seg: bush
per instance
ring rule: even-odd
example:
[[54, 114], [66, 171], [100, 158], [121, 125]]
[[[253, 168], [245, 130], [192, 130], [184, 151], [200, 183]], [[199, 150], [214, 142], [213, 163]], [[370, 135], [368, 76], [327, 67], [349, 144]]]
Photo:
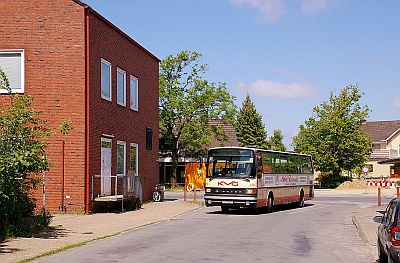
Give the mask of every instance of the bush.
[[331, 174], [332, 173], [322, 173], [319, 178], [316, 179], [320, 182], [321, 188], [327, 188], [332, 189], [336, 188], [342, 183], [349, 180], [348, 177], [343, 176], [339, 175], [339, 176]]
[[52, 216], [48, 213], [46, 212], [42, 212], [41, 214], [29, 217], [24, 218], [20, 218], [15, 225], [11, 226], [9, 230], [9, 236], [27, 237], [31, 237], [40, 232], [47, 230], [51, 221]]
[[[23, 95], [9, 94], [10, 98], [10, 105], [1, 105], [0, 112], [0, 239], [4, 239], [8, 236], [16, 236], [29, 234], [49, 224], [49, 214], [43, 213], [36, 217], [34, 213], [35, 203], [31, 198], [29, 192], [38, 185], [39, 181], [35, 176], [39, 173], [48, 169], [48, 164], [45, 157], [45, 145], [44, 141], [50, 131], [44, 127], [45, 122], [37, 118], [41, 113], [32, 109], [31, 106], [33, 98], [27, 95]], [[0, 68], [0, 89], [5, 89], [10, 91], [9, 83], [3, 71]]]

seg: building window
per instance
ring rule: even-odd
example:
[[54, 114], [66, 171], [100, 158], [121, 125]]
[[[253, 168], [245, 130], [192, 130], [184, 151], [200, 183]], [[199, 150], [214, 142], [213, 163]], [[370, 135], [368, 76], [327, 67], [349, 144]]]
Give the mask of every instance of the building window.
[[126, 106], [126, 72], [121, 69], [117, 68], [117, 103], [122, 106]]
[[125, 175], [126, 173], [126, 143], [122, 141], [117, 141], [117, 175]]
[[138, 144], [132, 143], [130, 145], [130, 171], [136, 176], [138, 176]]
[[138, 79], [135, 77], [131, 75], [130, 78], [130, 108], [135, 111], [138, 111]]
[[146, 130], [146, 149], [148, 150], [152, 150], [152, 142], [153, 132], [152, 128], [147, 127]]
[[101, 98], [110, 101], [112, 100], [112, 84], [111, 63], [103, 59], [101, 59]]
[[[0, 67], [5, 74], [9, 82], [12, 93], [24, 93], [24, 50], [0, 50]], [[1, 88], [0, 93], [7, 93], [10, 91]]]
[[373, 150], [381, 150], [381, 144], [373, 144]]

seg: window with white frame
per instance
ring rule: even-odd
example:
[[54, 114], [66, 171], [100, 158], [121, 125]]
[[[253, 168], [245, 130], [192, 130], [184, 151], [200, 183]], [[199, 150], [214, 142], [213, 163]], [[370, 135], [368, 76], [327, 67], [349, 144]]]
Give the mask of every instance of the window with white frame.
[[138, 111], [138, 79], [135, 77], [131, 75], [130, 78], [130, 108], [135, 111]]
[[[24, 81], [24, 50], [0, 50], [0, 67], [5, 74], [9, 82], [12, 93], [23, 93], [25, 84]], [[9, 91], [3, 88], [4, 84], [0, 82], [2, 89], [0, 89], [0, 93], [8, 93]], [[2, 78], [0, 81], [3, 82]]]
[[101, 59], [101, 98], [110, 101], [112, 100], [112, 76], [111, 71], [112, 73], [112, 68], [111, 63], [110, 63], [104, 59]]
[[117, 175], [125, 175], [126, 173], [126, 143], [122, 141], [117, 141]]
[[117, 103], [122, 106], [126, 106], [126, 72], [119, 68], [117, 68]]
[[138, 176], [138, 144], [132, 143], [130, 145], [130, 171], [136, 176]]

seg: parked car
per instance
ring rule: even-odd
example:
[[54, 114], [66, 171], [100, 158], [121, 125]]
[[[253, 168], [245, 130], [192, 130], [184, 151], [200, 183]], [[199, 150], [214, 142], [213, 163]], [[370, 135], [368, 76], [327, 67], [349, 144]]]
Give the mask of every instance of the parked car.
[[380, 212], [384, 215], [374, 217], [374, 222], [379, 223], [377, 234], [377, 245], [379, 258], [379, 262], [400, 262], [400, 228], [399, 230], [400, 222], [400, 198], [396, 198], [391, 200], [386, 209], [385, 212]]

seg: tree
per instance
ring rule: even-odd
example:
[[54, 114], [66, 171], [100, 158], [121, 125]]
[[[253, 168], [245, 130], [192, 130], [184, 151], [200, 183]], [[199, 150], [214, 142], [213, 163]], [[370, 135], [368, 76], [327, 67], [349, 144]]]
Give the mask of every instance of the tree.
[[270, 138], [268, 143], [270, 147], [269, 149], [277, 151], [286, 151], [286, 148], [284, 144], [283, 143], [283, 136], [281, 130], [274, 130], [274, 132], [272, 136]]
[[209, 124], [209, 119], [216, 119], [227, 120], [232, 119], [235, 113], [234, 97], [229, 94], [225, 83], [219, 83], [209, 82], [201, 77], [207, 70], [206, 65], [200, 63], [201, 54], [190, 51], [183, 51], [176, 55], [170, 55], [160, 63], [160, 76], [159, 80], [160, 90], [159, 106], [160, 112], [160, 133], [163, 138], [172, 141], [172, 175], [171, 182], [173, 186], [176, 184], [178, 159], [179, 155], [186, 154], [199, 154], [204, 153], [205, 149], [204, 147], [210, 143], [214, 133], [218, 139], [223, 139], [222, 129]]
[[[48, 162], [43, 158], [45, 154], [45, 145], [43, 141], [48, 134], [48, 130], [43, 126], [44, 122], [37, 117], [41, 113], [31, 109], [32, 97], [24, 95], [9, 94], [11, 102], [10, 106], [2, 106], [0, 114], [0, 221], [0, 238], [18, 232], [18, 226], [27, 227], [26, 218], [33, 216], [35, 204], [29, 195], [29, 191], [38, 184], [38, 180], [32, 175], [48, 169]], [[0, 69], [0, 89], [6, 89], [11, 93], [10, 85], [3, 71]]]
[[300, 131], [293, 139], [293, 145], [296, 152], [308, 153], [313, 156], [316, 169], [322, 172], [332, 173], [335, 176], [340, 176], [343, 171], [349, 171], [356, 167], [363, 165], [367, 161], [372, 149], [372, 144], [369, 137], [364, 131], [360, 129], [361, 125], [369, 115], [369, 110], [367, 106], [360, 106], [360, 100], [362, 96], [356, 86], [350, 85], [340, 91], [339, 95], [335, 95], [331, 93], [329, 101], [324, 102], [313, 109], [313, 115], [306, 121], [304, 125], [300, 125]]
[[245, 99], [242, 104], [242, 106], [237, 116], [236, 129], [237, 137], [239, 142], [241, 146], [252, 145], [262, 148], [268, 148], [267, 141], [267, 134], [262, 119], [261, 115], [258, 113], [254, 104], [251, 100], [249, 95], [247, 94]]

